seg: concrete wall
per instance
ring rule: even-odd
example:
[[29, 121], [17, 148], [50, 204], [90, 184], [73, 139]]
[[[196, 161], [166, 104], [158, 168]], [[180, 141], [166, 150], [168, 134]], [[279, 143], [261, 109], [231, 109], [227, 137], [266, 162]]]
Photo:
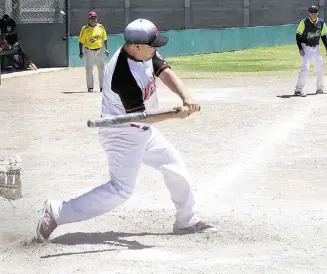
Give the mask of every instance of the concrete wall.
[[289, 24], [296, 24], [307, 15], [308, 7], [312, 5], [319, 5], [321, 8], [321, 15], [322, 19], [326, 13], [327, 0], [109, 0], [70, 0], [70, 13], [71, 17], [70, 30], [70, 36], [77, 36], [81, 27], [87, 23], [87, 15], [90, 10], [96, 10], [100, 16], [99, 20], [105, 27], [108, 33], [114, 34], [123, 32], [124, 27], [132, 20], [142, 17], [152, 20], [158, 27], [161, 31], [172, 30], [206, 28], [210, 28], [214, 29], [223, 28], [257, 26], [269, 26]]
[[106, 28], [107, 32], [114, 33], [120, 32], [124, 29], [125, 23], [125, 15], [124, 0], [100, 0], [96, 1], [88, 0], [70, 0], [70, 35], [74, 36], [79, 34], [81, 27], [87, 23], [88, 18], [88, 14], [90, 10], [96, 10], [99, 14], [99, 19]]
[[19, 40], [25, 52], [32, 60], [38, 67], [61, 67], [69, 65], [67, 55], [67, 43], [63, 39], [66, 35], [66, 28], [65, 24], [57, 23], [46, 24], [45, 22], [40, 24], [19, 24], [18, 27]]
[[[289, 44], [295, 44], [296, 25], [284, 25], [282, 26], [252, 27], [246, 28], [229, 28], [217, 30], [213, 29], [183, 30], [174, 30], [165, 32], [161, 32], [170, 38], [169, 43], [158, 51], [165, 57], [198, 54], [202, 53], [221, 52], [238, 50], [250, 48], [273, 46]], [[70, 37], [69, 45], [70, 66], [74, 67], [83, 65], [83, 61], [78, 57], [79, 53], [78, 44], [78, 37]], [[108, 38], [111, 58], [114, 53], [124, 42], [123, 36], [119, 34], [115, 35], [109, 35]], [[109, 58], [105, 59], [108, 63]]]

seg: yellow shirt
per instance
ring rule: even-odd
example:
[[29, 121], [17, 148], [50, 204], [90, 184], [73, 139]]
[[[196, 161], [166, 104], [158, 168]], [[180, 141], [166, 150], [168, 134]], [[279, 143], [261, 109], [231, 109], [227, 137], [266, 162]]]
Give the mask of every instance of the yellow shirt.
[[83, 44], [86, 48], [93, 49], [101, 48], [103, 43], [103, 41], [107, 40], [107, 37], [105, 29], [102, 24], [98, 24], [94, 27], [92, 27], [88, 25], [83, 26], [80, 32], [79, 38], [79, 42]]

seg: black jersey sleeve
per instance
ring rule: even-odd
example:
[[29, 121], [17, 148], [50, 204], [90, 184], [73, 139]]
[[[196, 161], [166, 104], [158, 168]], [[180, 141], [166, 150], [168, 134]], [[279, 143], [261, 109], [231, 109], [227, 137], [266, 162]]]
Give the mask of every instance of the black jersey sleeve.
[[161, 72], [170, 67], [168, 64], [160, 54], [156, 51], [152, 59], [154, 72], [156, 77], [158, 77], [159, 76]]
[[113, 74], [112, 79], [111, 87], [112, 91], [119, 95], [122, 103], [125, 109], [126, 113], [130, 113], [144, 111], [145, 109], [142, 90], [138, 84], [131, 71], [126, 56], [122, 54], [119, 55], [116, 66]]

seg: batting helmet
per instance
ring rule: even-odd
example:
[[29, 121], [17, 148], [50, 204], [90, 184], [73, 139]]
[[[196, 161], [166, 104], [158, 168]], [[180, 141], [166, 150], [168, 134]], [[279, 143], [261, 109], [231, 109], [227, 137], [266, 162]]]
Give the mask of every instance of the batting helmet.
[[310, 14], [311, 13], [318, 13], [319, 11], [319, 7], [312, 5], [314, 6], [310, 6], [308, 10]]

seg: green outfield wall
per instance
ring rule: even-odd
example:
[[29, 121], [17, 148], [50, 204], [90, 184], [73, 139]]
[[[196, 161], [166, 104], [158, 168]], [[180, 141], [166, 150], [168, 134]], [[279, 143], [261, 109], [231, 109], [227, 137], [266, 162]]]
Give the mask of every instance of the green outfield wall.
[[[169, 36], [169, 43], [164, 47], [158, 50], [163, 57], [190, 55], [205, 53], [222, 52], [232, 51], [253, 48], [274, 46], [291, 44], [295, 44], [296, 25], [282, 25], [280, 26], [267, 26], [259, 27], [237, 28], [215, 29], [201, 29], [179, 30], [174, 30], [160, 33]], [[69, 38], [69, 65], [72, 67], [83, 66], [83, 61], [79, 57], [78, 37], [74, 36]], [[106, 63], [113, 54], [124, 42], [123, 35], [119, 34], [115, 35], [108, 35], [110, 56], [105, 58]]]

